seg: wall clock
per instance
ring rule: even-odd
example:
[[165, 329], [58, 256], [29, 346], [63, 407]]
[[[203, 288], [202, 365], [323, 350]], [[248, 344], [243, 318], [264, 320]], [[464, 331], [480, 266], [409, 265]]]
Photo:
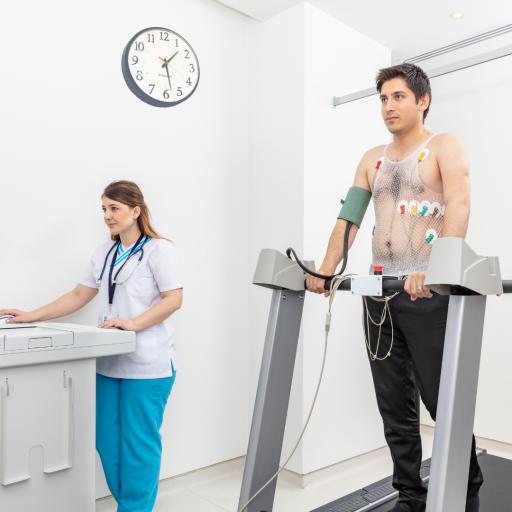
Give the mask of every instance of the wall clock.
[[141, 100], [151, 105], [159, 107], [171, 107], [183, 102], [193, 94], [197, 87], [200, 75], [199, 61], [191, 45], [179, 34], [172, 30], [160, 27], [150, 27], [142, 30], [133, 36], [125, 47], [122, 57], [122, 70], [125, 81], [132, 92]]

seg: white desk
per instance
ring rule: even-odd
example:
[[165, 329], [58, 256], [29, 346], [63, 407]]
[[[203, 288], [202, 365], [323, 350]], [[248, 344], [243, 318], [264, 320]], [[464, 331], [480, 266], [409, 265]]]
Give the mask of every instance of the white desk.
[[37, 324], [0, 325], [0, 510], [14, 512], [95, 512], [95, 379], [96, 357], [127, 353], [135, 351], [135, 332], [106, 329], [70, 324], [45, 323]]

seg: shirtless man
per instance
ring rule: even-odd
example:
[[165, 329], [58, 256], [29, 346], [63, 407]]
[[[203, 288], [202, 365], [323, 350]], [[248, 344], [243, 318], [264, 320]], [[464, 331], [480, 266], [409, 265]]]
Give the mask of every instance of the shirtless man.
[[[449, 297], [434, 294], [423, 285], [432, 245], [439, 236], [465, 238], [469, 218], [470, 204], [468, 159], [461, 140], [451, 132], [434, 135], [423, 126], [432, 99], [429, 79], [420, 67], [410, 64], [402, 64], [379, 70], [376, 83], [380, 96], [382, 117], [392, 136], [392, 142], [369, 150], [364, 155], [355, 174], [354, 186], [371, 191], [374, 203], [376, 222], [372, 241], [373, 265], [383, 266], [383, 275], [406, 279], [403, 292], [388, 301], [393, 327], [388, 315], [379, 329], [384, 305], [383, 301], [365, 300], [365, 334], [370, 344], [369, 357], [379, 411], [383, 419], [385, 436], [394, 462], [393, 486], [400, 492], [398, 502], [392, 510], [396, 512], [421, 512], [425, 511], [426, 489], [419, 475], [422, 453], [419, 425], [419, 396], [435, 421]], [[343, 255], [343, 237], [347, 222], [339, 218], [332, 232], [324, 260], [319, 270], [321, 274], [333, 274]], [[484, 480], [476, 457], [475, 442], [473, 438], [467, 499], [466, 512], [477, 512], [479, 508], [478, 492]], [[324, 280], [309, 276], [306, 283], [310, 292], [325, 293]], [[353, 224], [349, 239], [350, 246], [354, 240], [359, 228]]]

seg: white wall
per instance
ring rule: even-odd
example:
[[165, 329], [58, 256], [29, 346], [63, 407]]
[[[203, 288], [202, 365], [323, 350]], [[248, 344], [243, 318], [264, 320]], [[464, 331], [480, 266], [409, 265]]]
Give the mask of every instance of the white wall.
[[[461, 135], [468, 151], [471, 165], [472, 209], [467, 241], [478, 254], [499, 256], [503, 279], [512, 279], [512, 243], [509, 233], [510, 191], [512, 187], [512, 178], [509, 162], [511, 105], [509, 98], [512, 87], [512, 57], [508, 57], [432, 80], [433, 102], [426, 125], [435, 132], [454, 131]], [[512, 376], [509, 363], [512, 357], [512, 330], [508, 322], [512, 305], [512, 297], [508, 295], [488, 298], [475, 427], [475, 433], [480, 436], [505, 442], [512, 443], [512, 413], [507, 404], [508, 390], [512, 389]], [[424, 414], [424, 422], [431, 423], [428, 419]]]
[[[346, 94], [365, 87], [372, 83], [378, 69], [390, 65], [391, 55], [388, 49], [306, 3], [305, 144], [304, 201], [304, 256], [320, 264], [323, 259], [330, 234], [340, 208], [340, 202], [353, 182], [355, 171], [361, 157], [367, 149], [387, 141], [389, 137], [380, 117], [380, 108], [377, 96], [337, 108], [332, 107], [332, 97]], [[369, 451], [384, 445], [382, 422], [377, 410], [362, 329], [362, 309], [360, 300], [341, 291], [335, 300], [326, 368], [317, 407], [303, 445], [303, 474]], [[327, 301], [321, 296], [308, 294], [304, 318], [304, 354], [302, 360], [304, 413], [307, 414], [318, 378], [324, 342], [323, 330]], [[367, 274], [371, 258], [371, 230], [373, 226], [373, 211], [370, 207], [349, 257], [347, 271]]]
[[[299, 5], [283, 12], [266, 22], [253, 25], [250, 35], [250, 137], [249, 254], [250, 280], [255, 267], [261, 248], [274, 248], [284, 252], [290, 246], [294, 246], [299, 253], [303, 252], [304, 180], [304, 5]], [[248, 408], [252, 414], [270, 303], [271, 290], [251, 286], [249, 307], [250, 311], [250, 332], [248, 352], [251, 358], [250, 385]], [[286, 457], [299, 434], [302, 418], [302, 399], [301, 350], [299, 345], [283, 452]], [[290, 466], [300, 471], [300, 452]]]
[[[357, 163], [365, 149], [382, 141], [384, 135], [375, 102], [366, 102], [364, 111], [351, 107], [343, 111], [332, 108], [332, 97], [364, 86], [372, 80], [377, 69], [390, 63], [390, 51], [306, 3], [301, 3], [266, 22], [253, 27], [251, 39], [251, 163], [250, 256], [253, 269], [260, 248], [271, 247], [284, 251], [291, 245], [307, 259], [321, 260], [339, 209], [339, 202], [352, 182]], [[338, 297], [325, 377], [316, 411], [306, 437], [289, 468], [302, 474], [371, 450], [383, 445], [382, 427], [376, 408], [358, 313], [361, 305], [351, 297]], [[327, 303], [322, 298], [308, 294], [303, 321], [304, 344], [300, 338], [283, 452], [283, 458], [287, 457], [297, 438], [308, 413], [318, 377], [323, 347], [323, 324]], [[267, 290], [254, 288], [251, 293], [251, 338], [255, 349], [252, 388], [255, 392], [271, 293]], [[369, 230], [372, 222], [370, 213], [361, 237], [361, 242], [351, 255], [351, 269], [367, 271], [370, 258]]]
[[[176, 317], [180, 369], [163, 425], [164, 451], [162, 473], [163, 478], [236, 457], [245, 452], [247, 437], [248, 360], [245, 343], [248, 319], [248, 61], [248, 19], [211, 0], [157, 0], [145, 4], [131, 0], [120, 3], [95, 0], [80, 5], [75, 2], [22, 0], [4, 8], [0, 23], [0, 43], [4, 51], [2, 69], [0, 217], [0, 307], [33, 308], [72, 288], [82, 274], [93, 249], [107, 238], [100, 208], [100, 195], [105, 185], [118, 178], [132, 179], [141, 184], [158, 230], [176, 241], [185, 263], [185, 304]], [[174, 108], [160, 109], [143, 104], [126, 87], [121, 72], [121, 54], [130, 37], [140, 29], [155, 25], [168, 27], [182, 34], [197, 51], [202, 71], [198, 89], [188, 101]], [[96, 302], [70, 320], [95, 325]]]

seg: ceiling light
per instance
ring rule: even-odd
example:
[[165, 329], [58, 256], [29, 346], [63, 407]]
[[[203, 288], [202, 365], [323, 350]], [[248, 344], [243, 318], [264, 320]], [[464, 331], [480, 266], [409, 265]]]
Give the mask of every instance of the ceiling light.
[[464, 13], [460, 11], [455, 11], [451, 13], [450, 16], [452, 19], [457, 20], [461, 19], [464, 17]]

